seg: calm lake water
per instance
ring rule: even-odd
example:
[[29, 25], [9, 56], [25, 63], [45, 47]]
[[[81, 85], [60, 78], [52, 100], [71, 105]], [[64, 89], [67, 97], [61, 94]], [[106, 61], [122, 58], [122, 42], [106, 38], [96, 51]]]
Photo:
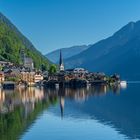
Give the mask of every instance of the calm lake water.
[[95, 140], [119, 140], [140, 139], [140, 83], [134, 83], [136, 84], [130, 83], [127, 87], [114, 87], [114, 88], [103, 86], [99, 86], [80, 89], [63, 89], [59, 90], [57, 89], [53, 90], [49, 89], [30, 88], [26, 89], [17, 89], [14, 91], [6, 91], [0, 90], [0, 140], [14, 140], [18, 139], [25, 140], [47, 140], [45, 139], [52, 140]]

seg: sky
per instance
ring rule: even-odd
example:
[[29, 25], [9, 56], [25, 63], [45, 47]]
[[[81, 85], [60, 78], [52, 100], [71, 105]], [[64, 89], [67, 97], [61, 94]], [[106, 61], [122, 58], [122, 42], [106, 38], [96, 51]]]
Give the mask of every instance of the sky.
[[42, 54], [45, 54], [54, 50], [61, 48], [69, 47], [77, 45], [84, 45], [93, 44], [102, 39], [104, 39], [110, 36], [126, 24], [131, 21], [135, 21], [140, 20], [140, 0], [0, 0], [0, 10], [5, 16], [11, 20], [14, 25], [27, 37]]

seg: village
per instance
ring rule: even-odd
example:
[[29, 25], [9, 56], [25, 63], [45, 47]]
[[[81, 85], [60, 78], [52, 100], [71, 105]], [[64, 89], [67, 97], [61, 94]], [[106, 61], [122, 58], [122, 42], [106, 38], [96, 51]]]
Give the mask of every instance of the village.
[[23, 65], [19, 66], [15, 66], [14, 64], [10, 62], [0, 61], [0, 69], [1, 67], [0, 76], [0, 83], [1, 87], [6, 88], [14, 88], [17, 86], [21, 87], [38, 86], [48, 87], [52, 88], [59, 87], [85, 87], [90, 85], [94, 85], [113, 84], [118, 84], [120, 81], [120, 76], [116, 74], [112, 75], [113, 76], [108, 76], [103, 73], [99, 72], [89, 72], [83, 68], [65, 69], [62, 54], [61, 50], [60, 52], [59, 69], [55, 68], [55, 65], [50, 66], [52, 70], [36, 70], [34, 67], [34, 63], [32, 59], [28, 57], [24, 57], [23, 60]]

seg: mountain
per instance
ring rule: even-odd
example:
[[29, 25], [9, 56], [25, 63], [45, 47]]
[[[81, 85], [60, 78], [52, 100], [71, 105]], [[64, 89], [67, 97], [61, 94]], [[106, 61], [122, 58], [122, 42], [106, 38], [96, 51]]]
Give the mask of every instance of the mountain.
[[93, 45], [91, 45], [91, 47], [84, 51], [79, 54], [65, 60], [65, 64], [67, 68], [76, 67], [83, 67], [89, 70], [90, 71], [100, 71], [104, 72], [108, 74], [117, 73], [121, 75], [121, 77], [127, 80], [140, 80], [140, 21], [136, 21], [138, 22], [131, 22], [129, 23], [114, 34], [110, 37], [106, 39], [100, 41]]
[[[66, 59], [78, 54], [85, 50], [89, 48], [90, 46], [83, 45], [81, 46], [75, 46], [68, 48], [62, 48], [61, 50], [63, 54], [63, 58]], [[58, 63], [60, 53], [60, 49], [56, 50], [52, 52], [45, 55], [45, 56], [53, 62], [56, 63]]]
[[33, 59], [36, 68], [39, 68], [42, 64], [48, 67], [49, 63], [50, 63], [48, 59], [41, 54], [33, 45], [16, 27], [1, 13], [0, 14], [0, 60], [10, 61], [16, 64], [20, 64], [21, 62], [20, 50], [24, 50], [25, 54]]

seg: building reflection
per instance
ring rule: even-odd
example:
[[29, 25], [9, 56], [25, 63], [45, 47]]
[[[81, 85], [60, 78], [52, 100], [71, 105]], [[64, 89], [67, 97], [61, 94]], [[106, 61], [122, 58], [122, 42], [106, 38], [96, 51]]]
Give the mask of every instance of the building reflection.
[[[54, 105], [59, 104], [60, 109], [59, 116], [63, 119], [65, 116], [67, 105], [69, 105], [68, 100], [73, 100], [79, 103], [83, 103], [91, 97], [93, 98], [98, 96], [99, 97], [105, 96], [108, 94], [116, 94], [116, 95], [120, 94], [120, 90], [123, 89], [119, 86], [111, 86], [113, 87], [101, 85], [103, 86], [94, 86], [85, 88], [73, 89], [68, 88], [54, 89], [33, 88], [33, 87], [25, 89], [26, 88], [20, 88], [13, 91], [14, 90], [4, 90], [0, 89], [0, 118], [1, 130], [5, 130], [0, 132], [2, 140], [5, 140], [5, 136], [9, 139], [11, 138], [11, 134], [16, 139], [27, 129], [44, 110], [49, 109], [49, 107]], [[120, 126], [122, 126], [122, 121], [120, 121], [120, 120], [125, 118], [123, 117], [118, 120], [119, 117], [121, 117], [120, 113], [121, 114], [128, 110], [123, 106], [125, 99], [122, 99], [119, 105], [117, 101], [116, 103], [112, 104], [112, 102], [100, 102], [99, 104], [95, 104], [98, 102], [92, 102], [86, 106], [87, 108], [91, 108], [91, 104], [93, 105], [98, 105], [98, 108], [90, 109], [92, 110], [87, 113], [95, 114], [100, 117], [102, 114], [104, 119], [105, 118], [112, 117], [108, 120], [110, 120], [114, 117], [114, 123], [116, 123], [116, 126], [119, 126], [119, 121], [121, 122]], [[133, 113], [129, 114], [129, 118], [134, 121], [139, 122], [139, 118], [133, 118]], [[124, 122], [123, 126], [127, 125], [126, 126], [125, 128], [129, 128], [129, 126], [123, 121]], [[74, 113], [75, 109], [73, 112], [70, 113]], [[7, 126], [8, 123], [8, 128]]]
[[24, 105], [25, 113], [25, 117], [29, 113], [34, 110], [34, 106], [35, 102], [41, 101], [44, 97], [44, 93], [43, 90], [35, 88], [29, 88], [25, 89], [19, 88], [21, 89], [17, 89], [13, 91], [14, 90], [4, 90], [0, 89], [0, 112], [2, 113], [6, 113], [10, 112], [14, 110], [14, 107], [22, 105], [23, 107]]
[[23, 104], [25, 111], [25, 115], [24, 113], [25, 117], [27, 117], [29, 113], [33, 111], [35, 108], [35, 102], [41, 101], [44, 97], [44, 94], [42, 90], [35, 88], [31, 87], [29, 88], [24, 90], [24, 89], [19, 92], [22, 104]]
[[64, 112], [65, 98], [65, 90], [66, 89], [62, 88], [58, 90], [59, 101], [60, 103], [61, 117], [63, 119]]
[[23, 106], [24, 108], [24, 115], [25, 119], [28, 115], [28, 114], [35, 110], [35, 103], [40, 102], [41, 102], [44, 100], [48, 100], [51, 102], [55, 102], [58, 98], [60, 105], [61, 117], [63, 118], [64, 113], [65, 99], [66, 98], [68, 98], [77, 102], [84, 102], [91, 96], [104, 96], [110, 91], [115, 94], [119, 94], [121, 88], [122, 87], [118, 86], [111, 87], [103, 85], [101, 86], [95, 86], [84, 88], [73, 89], [68, 88], [54, 89], [48, 89], [29, 87], [31, 88], [20, 88], [13, 91], [11, 90], [4, 90], [0, 89], [0, 113], [7, 113], [13, 111], [15, 107], [19, 106]]
[[114, 94], [118, 95], [120, 92], [121, 87], [119, 86], [111, 86], [113, 87], [103, 85], [101, 86], [94, 86], [86, 88], [80, 88], [76, 89], [68, 88], [62, 88], [57, 91], [57, 90], [52, 91], [55, 93], [53, 94], [58, 94], [60, 105], [61, 114], [61, 118], [63, 118], [64, 114], [65, 98], [70, 98], [68, 99], [75, 100], [77, 102], [82, 102], [84, 103], [87, 99], [88, 101], [88, 98], [92, 96], [92, 97], [96, 96], [94, 97], [99, 96], [104, 96], [108, 93], [110, 93], [110, 91]]
[[[15, 139], [18, 139], [19, 135], [31, 125], [39, 115], [42, 112], [52, 106], [59, 104], [60, 110], [60, 116], [62, 120], [65, 116], [65, 110], [67, 103], [68, 100], [73, 100], [76, 102], [84, 103], [88, 98], [93, 97], [100, 96], [104, 96], [109, 93], [110, 93], [110, 89], [114, 94], [119, 94], [120, 87], [116, 87], [100, 86], [94, 86], [96, 87], [91, 87], [75, 89], [65, 88], [57, 89], [53, 89], [33, 88], [34, 87], [26, 88], [21, 88], [14, 90], [4, 90], [0, 89], [0, 119], [1, 129], [6, 131], [3, 133], [0, 132], [2, 138], [0, 139], [4, 140], [6, 135], [10, 140], [11, 136], [11, 133], [14, 134]], [[9, 127], [6, 127], [8, 123]], [[9, 119], [4, 119], [7, 118]]]

